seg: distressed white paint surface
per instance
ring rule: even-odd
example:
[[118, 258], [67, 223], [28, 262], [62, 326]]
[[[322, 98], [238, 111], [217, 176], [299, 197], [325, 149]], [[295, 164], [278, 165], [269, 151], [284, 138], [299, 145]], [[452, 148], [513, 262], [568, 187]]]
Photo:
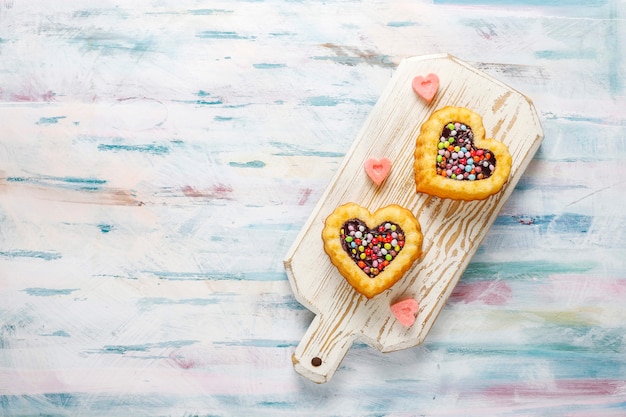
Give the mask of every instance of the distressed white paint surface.
[[[478, 0], [328, 2], [234, 1], [45, 1], [1, 0], [0, 7], [0, 407], [2, 416], [47, 415], [213, 416], [217, 415], [426, 416], [618, 416], [624, 414], [626, 257], [625, 171], [625, 3], [617, 0], [537, 2], [510, 0], [477, 8]], [[281, 263], [403, 57], [443, 52], [452, 54], [529, 96], [536, 105], [546, 138], [460, 280], [423, 345], [389, 354], [355, 343], [330, 383], [314, 385], [294, 372], [290, 358], [314, 316], [296, 301]]]
[[[543, 140], [543, 132], [534, 107], [528, 98], [455, 58], [447, 55], [427, 55], [403, 60], [354, 142], [285, 260], [288, 276], [298, 299], [318, 315], [293, 354], [296, 371], [316, 382], [327, 382], [332, 376], [355, 339], [362, 340], [384, 352], [416, 346], [424, 340], [458, 281]], [[437, 198], [415, 191], [414, 170], [413, 166], [417, 136], [422, 125], [434, 111], [447, 106], [457, 106], [467, 108], [481, 115], [487, 137], [506, 143], [513, 160], [509, 177], [499, 193], [483, 200], [459, 201]], [[326, 217], [339, 206], [348, 203], [356, 203], [373, 211], [396, 203], [415, 214], [424, 236], [423, 254], [393, 287], [369, 300], [352, 289], [328, 259], [321, 243], [322, 228]], [[393, 171], [382, 187], [374, 186], [364, 172], [363, 166], [365, 159], [386, 157], [394, 162]], [[404, 298], [415, 298], [420, 304], [416, 323], [408, 329], [395, 320], [389, 306]], [[417, 96], [411, 86], [414, 76], [436, 73], [441, 81], [437, 97], [427, 104]], [[322, 364], [312, 364], [313, 357], [321, 359]]]

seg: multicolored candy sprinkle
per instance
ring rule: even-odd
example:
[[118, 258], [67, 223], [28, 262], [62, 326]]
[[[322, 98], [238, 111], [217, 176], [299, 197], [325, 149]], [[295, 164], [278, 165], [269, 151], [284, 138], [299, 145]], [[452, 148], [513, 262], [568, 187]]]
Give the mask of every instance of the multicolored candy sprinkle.
[[391, 222], [385, 222], [381, 224], [373, 229], [369, 229], [364, 222], [359, 219], [352, 219], [345, 222], [340, 231], [340, 235], [342, 246], [348, 254], [365, 274], [374, 279], [378, 275], [394, 260], [405, 245], [405, 238], [404, 233], [398, 225]]
[[437, 174], [447, 178], [459, 180], [467, 180], [471, 181], [485, 179], [490, 177], [495, 169], [496, 163], [495, 157], [491, 151], [484, 149], [478, 149], [474, 146], [473, 139], [473, 133], [470, 127], [458, 122], [450, 122], [443, 128], [438, 147], [438, 153], [436, 159], [436, 164]]

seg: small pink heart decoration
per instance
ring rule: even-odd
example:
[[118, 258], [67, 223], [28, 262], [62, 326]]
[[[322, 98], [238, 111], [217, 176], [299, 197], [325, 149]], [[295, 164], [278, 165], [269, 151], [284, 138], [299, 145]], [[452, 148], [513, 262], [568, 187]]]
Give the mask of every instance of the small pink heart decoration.
[[424, 77], [420, 75], [415, 77], [412, 82], [412, 87], [415, 93], [421, 97], [428, 102], [432, 100], [436, 93], [438, 89], [439, 85], [439, 78], [435, 73], [430, 73]]
[[393, 304], [390, 308], [396, 318], [400, 323], [406, 327], [409, 327], [413, 325], [416, 319], [416, 315], [419, 307], [419, 303], [414, 299], [406, 299]]
[[367, 174], [373, 182], [379, 185], [386, 179], [389, 174], [391, 170], [392, 165], [390, 160], [386, 158], [382, 158], [379, 160], [371, 158], [365, 161], [364, 167]]

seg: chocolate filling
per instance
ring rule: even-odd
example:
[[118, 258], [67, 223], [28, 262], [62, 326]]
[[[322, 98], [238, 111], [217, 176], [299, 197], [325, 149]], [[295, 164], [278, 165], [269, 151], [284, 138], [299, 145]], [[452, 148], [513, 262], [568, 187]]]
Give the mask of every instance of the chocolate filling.
[[479, 149], [474, 146], [473, 139], [474, 139], [471, 127], [459, 122], [451, 122], [444, 126], [438, 145], [438, 151], [436, 159], [436, 166], [437, 174], [450, 179], [471, 181], [489, 178], [494, 172], [496, 165], [496, 159], [493, 153], [487, 149]]
[[384, 270], [397, 256], [404, 246], [405, 242], [405, 238], [404, 233], [400, 226], [392, 222], [387, 221], [382, 223], [373, 229], [369, 229], [363, 221], [359, 219], [352, 219], [345, 222], [340, 231], [341, 244], [343, 248], [364, 273], [366, 273], [369, 277], [374, 278]]

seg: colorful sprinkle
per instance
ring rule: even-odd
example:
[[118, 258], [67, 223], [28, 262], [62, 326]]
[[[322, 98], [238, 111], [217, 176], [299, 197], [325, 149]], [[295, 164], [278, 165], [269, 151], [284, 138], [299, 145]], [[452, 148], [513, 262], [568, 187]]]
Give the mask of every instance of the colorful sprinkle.
[[476, 149], [473, 143], [473, 134], [471, 127], [459, 122], [450, 122], [443, 129], [438, 145], [438, 152], [436, 158], [436, 166], [437, 174], [450, 179], [474, 181], [488, 178], [492, 175], [496, 165], [496, 161], [491, 151], [482, 149]]
[[340, 231], [340, 236], [343, 248], [354, 261], [361, 270], [370, 277], [374, 278], [382, 272], [397, 256], [404, 246], [405, 242], [404, 237], [404, 233], [398, 225], [390, 222], [385, 222], [370, 230], [366, 226], [364, 222], [358, 219], [353, 219], [344, 223]]

